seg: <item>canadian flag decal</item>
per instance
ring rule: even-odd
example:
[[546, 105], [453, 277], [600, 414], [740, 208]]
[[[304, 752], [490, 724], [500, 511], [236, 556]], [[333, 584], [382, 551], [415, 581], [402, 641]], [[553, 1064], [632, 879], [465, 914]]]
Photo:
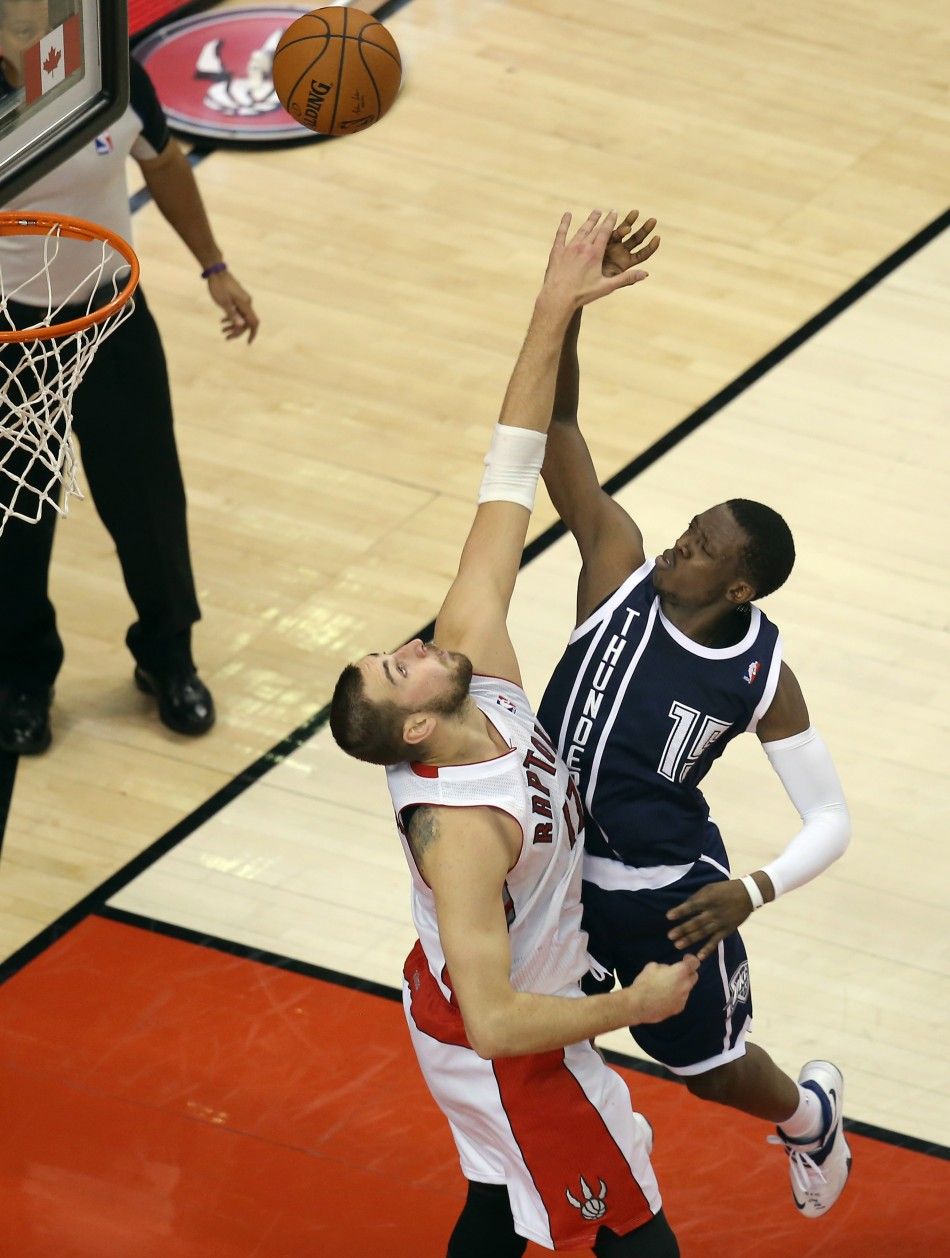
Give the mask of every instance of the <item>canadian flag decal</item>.
[[56, 27], [23, 54], [23, 73], [26, 104], [31, 103], [67, 79], [72, 73], [80, 68], [82, 63], [81, 46], [81, 30], [79, 14], [69, 17], [61, 26]]

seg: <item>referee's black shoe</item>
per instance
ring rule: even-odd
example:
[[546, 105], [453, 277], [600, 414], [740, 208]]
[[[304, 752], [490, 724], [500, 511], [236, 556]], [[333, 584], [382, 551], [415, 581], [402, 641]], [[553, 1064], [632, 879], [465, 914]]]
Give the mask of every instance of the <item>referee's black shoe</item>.
[[41, 753], [49, 747], [51, 741], [50, 712], [52, 688], [26, 689], [13, 686], [0, 691], [0, 750], [17, 755], [33, 755]]
[[157, 698], [159, 718], [165, 726], [176, 732], [187, 735], [200, 735], [208, 731], [215, 723], [216, 715], [212, 695], [193, 669], [181, 669], [161, 674], [150, 673], [137, 664], [134, 673], [134, 679], [138, 689]]

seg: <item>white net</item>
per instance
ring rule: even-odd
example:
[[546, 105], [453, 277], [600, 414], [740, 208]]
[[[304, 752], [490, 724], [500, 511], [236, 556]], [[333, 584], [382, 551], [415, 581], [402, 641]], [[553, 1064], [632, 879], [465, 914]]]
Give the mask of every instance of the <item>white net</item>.
[[[76, 220], [47, 221], [41, 216], [2, 215], [3, 248], [0, 252], [0, 535], [10, 517], [36, 524], [47, 505], [65, 517], [72, 496], [83, 497], [77, 480], [78, 462], [72, 435], [73, 398], [98, 347], [132, 311], [134, 256], [125, 242], [70, 227]], [[9, 265], [12, 247], [17, 245], [16, 266]]]

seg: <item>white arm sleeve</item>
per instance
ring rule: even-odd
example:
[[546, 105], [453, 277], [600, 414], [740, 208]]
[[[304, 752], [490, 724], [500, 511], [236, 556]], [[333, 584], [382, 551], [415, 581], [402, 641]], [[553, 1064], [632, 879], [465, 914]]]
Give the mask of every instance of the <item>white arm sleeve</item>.
[[774, 861], [762, 867], [774, 886], [776, 897], [808, 882], [829, 867], [847, 848], [851, 832], [850, 817], [839, 779], [826, 745], [818, 732], [811, 726], [806, 730], [789, 738], [761, 744], [803, 822], [803, 826]]

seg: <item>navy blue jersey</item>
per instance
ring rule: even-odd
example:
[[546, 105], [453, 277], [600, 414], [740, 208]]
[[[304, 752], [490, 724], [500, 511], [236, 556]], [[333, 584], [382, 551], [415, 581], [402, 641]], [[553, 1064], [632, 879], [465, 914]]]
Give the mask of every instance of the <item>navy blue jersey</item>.
[[719, 834], [709, 822], [709, 808], [698, 785], [731, 739], [755, 726], [774, 698], [782, 652], [778, 630], [755, 606], [751, 607], [747, 631], [740, 642], [723, 648], [704, 647], [684, 636], [662, 613], [652, 580], [653, 560], [639, 567], [573, 634], [543, 696], [538, 715], [579, 786], [587, 812], [587, 849], [590, 855], [611, 858], [633, 867], [680, 866], [696, 861]]

